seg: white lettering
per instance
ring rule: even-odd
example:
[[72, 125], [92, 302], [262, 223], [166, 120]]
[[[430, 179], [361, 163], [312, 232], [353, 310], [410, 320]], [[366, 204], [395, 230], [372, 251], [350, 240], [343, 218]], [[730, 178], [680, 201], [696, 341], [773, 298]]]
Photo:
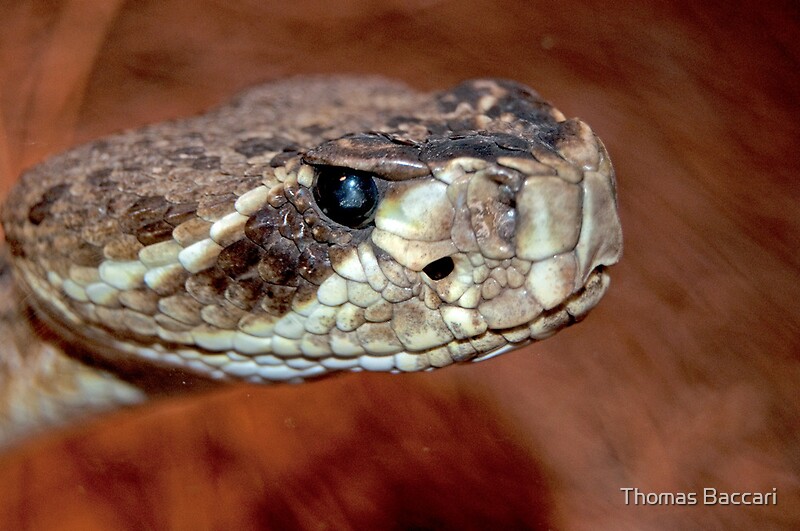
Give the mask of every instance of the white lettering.
[[773, 487], [771, 492], [766, 493], [754, 492], [719, 492], [714, 488], [704, 488], [704, 495], [703, 499], [704, 505], [777, 505], [777, 488]]
[[686, 493], [682, 492], [673, 493], [667, 492], [658, 493], [654, 492], [644, 492], [634, 487], [624, 487], [619, 489], [624, 493], [624, 505], [697, 505], [697, 493], [693, 492]]
[[630, 492], [634, 490], [634, 488], [626, 487], [624, 488], [620, 488], [620, 490], [624, 492], [624, 501], [625, 505], [629, 505], [630, 501], [629, 496]]
[[[764, 494], [764, 503], [762, 504], [766, 505], [770, 503], [773, 505], [777, 505], [777, 488], [773, 487], [772, 491], [773, 492]], [[772, 501], [769, 500], [770, 497], [772, 497]]]

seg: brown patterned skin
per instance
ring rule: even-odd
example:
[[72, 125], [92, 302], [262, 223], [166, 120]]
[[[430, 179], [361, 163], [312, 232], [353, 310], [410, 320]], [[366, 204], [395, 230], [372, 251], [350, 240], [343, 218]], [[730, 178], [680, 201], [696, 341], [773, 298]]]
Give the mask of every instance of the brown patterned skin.
[[[567, 119], [528, 88], [509, 81], [475, 80], [438, 94], [420, 94], [396, 83], [370, 78], [304, 78], [258, 87], [202, 116], [150, 126], [99, 140], [49, 160], [27, 173], [10, 196], [2, 217], [12, 261], [37, 315], [89, 359], [115, 371], [141, 371], [142, 366], [172, 367], [210, 379], [299, 380], [337, 370], [421, 370], [484, 357], [545, 337], [585, 315], [604, 293], [609, 281], [603, 268], [617, 261], [621, 248], [613, 171], [604, 148], [585, 123]], [[350, 220], [326, 194], [339, 181], [351, 177], [375, 195], [362, 220]]]

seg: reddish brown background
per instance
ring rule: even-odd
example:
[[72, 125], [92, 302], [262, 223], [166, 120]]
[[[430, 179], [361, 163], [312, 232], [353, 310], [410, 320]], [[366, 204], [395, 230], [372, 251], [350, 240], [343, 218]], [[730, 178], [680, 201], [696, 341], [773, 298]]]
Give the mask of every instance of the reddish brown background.
[[[485, 363], [412, 376], [348, 375], [305, 386], [235, 387], [204, 396], [160, 402], [30, 442], [0, 458], [0, 529], [460, 528], [513, 527], [575, 529], [710, 528], [789, 528], [800, 522], [800, 318], [800, 227], [798, 178], [800, 14], [793, 2], [657, 2], [433, 0], [323, 2], [56, 0], [3, 2], [0, 6], [0, 173], [4, 194], [22, 169], [51, 153], [119, 128], [198, 111], [253, 82], [306, 72], [366, 72], [398, 77], [419, 88], [440, 88], [467, 77], [503, 75], [531, 84], [568, 114], [585, 118], [604, 139], [617, 167], [626, 243], [624, 262], [614, 269], [611, 292], [586, 322], [550, 340]], [[701, 506], [685, 507], [632, 507], [623, 504], [622, 486], [655, 492], [779, 490], [777, 507]]]

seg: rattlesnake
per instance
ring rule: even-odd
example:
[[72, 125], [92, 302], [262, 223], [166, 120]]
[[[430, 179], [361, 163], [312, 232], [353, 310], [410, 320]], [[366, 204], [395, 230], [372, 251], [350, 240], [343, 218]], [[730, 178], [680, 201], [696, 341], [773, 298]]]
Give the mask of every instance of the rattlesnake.
[[[212, 380], [299, 381], [340, 370], [414, 371], [485, 358], [548, 336], [586, 315], [609, 286], [605, 267], [618, 261], [622, 246], [614, 174], [606, 150], [586, 124], [565, 117], [526, 86], [503, 80], [472, 80], [440, 93], [420, 93], [396, 83], [374, 78], [310, 77], [258, 86], [202, 116], [153, 125], [92, 142], [50, 159], [24, 174], [8, 199], [2, 220], [19, 289], [14, 307], [1, 322], [16, 339], [3, 365], [6, 426], [69, 418], [67, 411], [141, 400], [142, 375], [161, 373], [160, 385], [180, 387], [189, 374]], [[33, 376], [18, 385], [12, 376], [23, 367]], [[7, 274], [2, 288], [12, 290]]]

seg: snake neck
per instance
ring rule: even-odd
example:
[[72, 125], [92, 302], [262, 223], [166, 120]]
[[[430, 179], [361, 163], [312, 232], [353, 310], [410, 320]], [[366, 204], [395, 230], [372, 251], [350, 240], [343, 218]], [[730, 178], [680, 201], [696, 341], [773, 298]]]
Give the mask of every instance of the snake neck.
[[4, 246], [0, 251], [0, 336], [3, 340], [0, 357], [0, 448], [6, 447], [25, 437], [55, 426], [64, 425], [96, 413], [142, 402], [147, 394], [140, 388], [109, 372], [82, 362], [66, 354], [62, 344], [55, 340], [39, 322], [32, 318], [31, 313], [14, 283]]

